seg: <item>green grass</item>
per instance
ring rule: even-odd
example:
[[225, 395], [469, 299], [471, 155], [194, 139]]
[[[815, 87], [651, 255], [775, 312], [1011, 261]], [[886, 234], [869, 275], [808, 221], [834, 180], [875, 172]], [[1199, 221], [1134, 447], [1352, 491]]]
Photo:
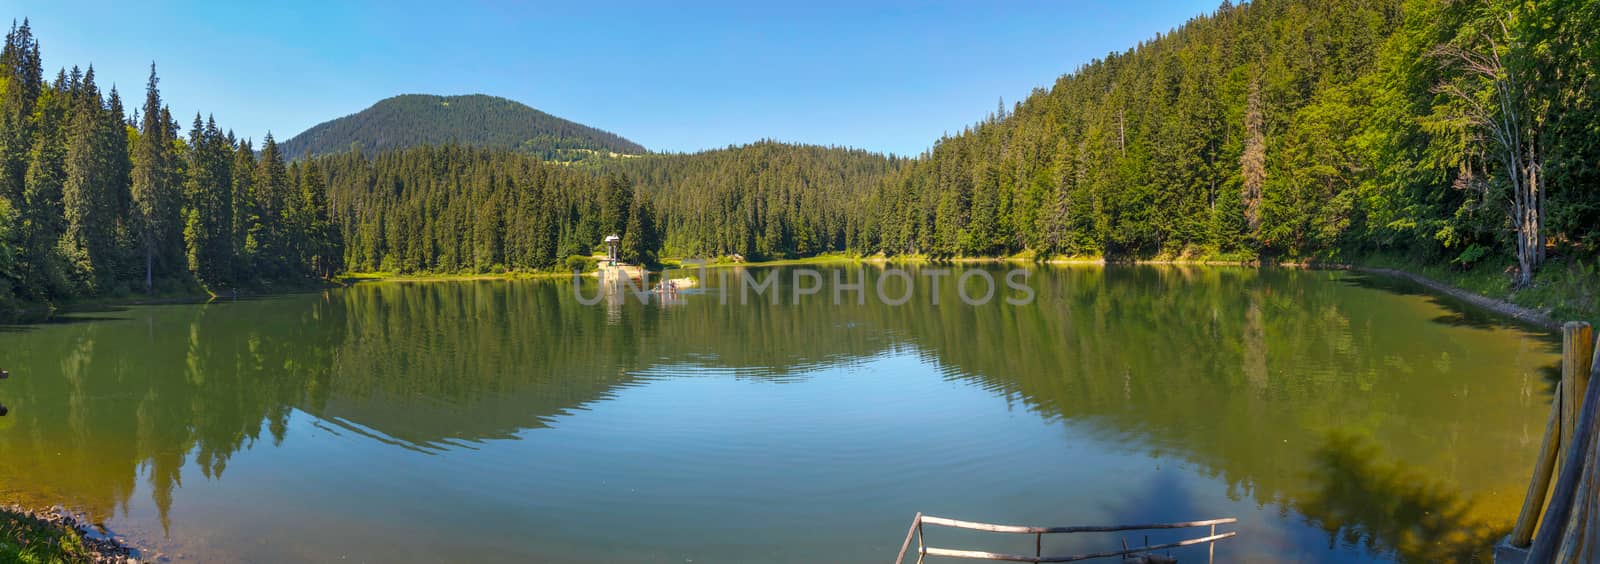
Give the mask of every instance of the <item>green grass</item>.
[[1508, 258], [1482, 261], [1468, 269], [1449, 264], [1425, 263], [1401, 256], [1377, 254], [1365, 256], [1352, 262], [1358, 265], [1408, 271], [1477, 294], [1546, 312], [1557, 321], [1586, 321], [1600, 326], [1600, 267], [1597, 262], [1557, 257], [1548, 261], [1538, 269], [1530, 285], [1525, 288], [1516, 288], [1513, 281], [1514, 263]]
[[[1421, 275], [1466, 291], [1546, 312], [1557, 320], [1583, 320], [1600, 325], [1600, 262], [1554, 258], [1541, 267], [1529, 288], [1515, 288], [1511, 276], [1513, 261], [1505, 257], [1486, 260], [1467, 268], [1452, 264], [1420, 261], [1403, 255], [1369, 254], [1338, 261], [1354, 265], [1401, 270]], [[478, 279], [519, 279], [565, 277], [571, 275], [569, 270], [558, 268], [553, 270], [482, 273], [434, 273], [348, 272], [335, 278], [347, 282], [373, 280], [435, 281]], [[919, 255], [899, 255], [892, 257], [837, 252], [796, 259], [736, 262], [726, 257], [704, 259], [707, 267], [750, 266], [787, 266], [885, 261], [896, 263], [927, 262], [934, 259]], [[1190, 252], [1179, 255], [1148, 257], [1144, 261], [1155, 262], [1252, 264], [1260, 258], [1250, 253]], [[1101, 257], [1038, 256], [1030, 251], [1004, 257], [947, 259], [955, 261], [1032, 261], [1045, 260], [1059, 262], [1098, 261]], [[661, 260], [661, 267], [671, 269], [694, 268], [685, 264], [693, 258], [673, 257]]]
[[668, 258], [661, 261], [663, 266], [674, 268], [694, 268], [694, 265], [685, 265], [686, 261], [701, 260], [708, 267], [749, 266], [786, 266], [816, 264], [847, 263], [867, 260], [860, 255], [849, 253], [836, 252], [822, 254], [809, 257], [793, 259], [782, 259], [738, 262], [724, 257], [720, 257], [709, 259], [699, 259], [688, 257]]
[[63, 525], [50, 522], [6, 508], [0, 508], [0, 562], [15, 562], [27, 564], [85, 563], [94, 561], [94, 555], [84, 544], [78, 533]]

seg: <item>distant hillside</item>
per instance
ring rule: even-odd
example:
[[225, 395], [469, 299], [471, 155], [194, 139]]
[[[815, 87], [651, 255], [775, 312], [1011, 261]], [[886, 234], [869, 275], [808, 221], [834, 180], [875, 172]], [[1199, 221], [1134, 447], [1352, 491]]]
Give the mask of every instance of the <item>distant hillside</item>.
[[291, 158], [343, 152], [358, 143], [368, 154], [415, 146], [451, 143], [517, 150], [550, 159], [565, 160], [580, 158], [592, 152], [612, 152], [626, 154], [643, 154], [644, 147], [615, 134], [556, 117], [512, 100], [480, 94], [457, 96], [408, 94], [385, 99], [360, 112], [319, 124], [280, 144], [280, 149]]

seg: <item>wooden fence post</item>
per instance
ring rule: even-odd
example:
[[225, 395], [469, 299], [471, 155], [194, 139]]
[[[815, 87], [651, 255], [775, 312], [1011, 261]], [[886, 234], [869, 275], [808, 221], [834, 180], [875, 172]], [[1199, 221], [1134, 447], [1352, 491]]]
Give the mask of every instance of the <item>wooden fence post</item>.
[[1526, 548], [1530, 545], [1554, 474], [1560, 442], [1562, 418], [1562, 387], [1558, 385], [1555, 393], [1543, 438], [1541, 447], [1521, 511], [1509, 539], [1509, 545], [1519, 548]]
[[[1577, 499], [1577, 495], [1583, 484], [1584, 468], [1591, 456], [1590, 450], [1595, 448], [1596, 435], [1600, 433], [1600, 386], [1588, 386], [1581, 401], [1575, 401], [1579, 413], [1569, 433], [1564, 430], [1562, 434], [1572, 437], [1564, 451], [1554, 488], [1550, 494], [1550, 500], [1529, 551], [1527, 562], [1553, 562], [1572, 523], [1575, 505], [1592, 506], [1596, 499]], [[1600, 368], [1600, 364], [1591, 364], [1591, 374]], [[1577, 515], [1587, 517], [1587, 510], [1580, 508]], [[1563, 393], [1569, 388], [1563, 387]]]
[[1564, 460], [1568, 445], [1572, 444], [1572, 438], [1590, 376], [1591, 363], [1595, 345], [1593, 329], [1587, 322], [1568, 322], [1563, 325], [1563, 355], [1560, 387], [1562, 391], [1561, 414], [1561, 440], [1559, 441], [1558, 460]]

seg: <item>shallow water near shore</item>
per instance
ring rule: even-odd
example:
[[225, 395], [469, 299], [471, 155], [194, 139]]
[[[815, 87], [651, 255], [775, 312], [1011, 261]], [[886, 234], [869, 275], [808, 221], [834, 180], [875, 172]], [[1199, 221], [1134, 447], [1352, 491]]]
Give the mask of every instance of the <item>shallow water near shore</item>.
[[[12, 371], [0, 394], [13, 413], [0, 419], [0, 503], [68, 506], [174, 561], [314, 561], [791, 562], [892, 560], [915, 512], [999, 523], [1085, 525], [1237, 517], [1239, 536], [1216, 545], [1218, 561], [1418, 561], [1482, 556], [1516, 516], [1548, 411], [1560, 340], [1434, 298], [1405, 283], [1342, 271], [1141, 265], [1029, 266], [1030, 305], [992, 303], [967, 306], [948, 280], [936, 291], [914, 266], [912, 300], [892, 306], [872, 295], [884, 265], [815, 265], [823, 278], [864, 279], [868, 299], [834, 304], [831, 285], [794, 303], [793, 267], [776, 267], [780, 299], [722, 300], [717, 278], [671, 302], [614, 299], [583, 306], [569, 280], [378, 282], [318, 293], [204, 304], [145, 306], [74, 315], [48, 323], [0, 327], [0, 366]], [[1033, 538], [928, 529], [931, 546], [1033, 553]], [[1124, 538], [1107, 534], [1045, 539], [1046, 553], [1090, 552], [1118, 547]], [[1012, 264], [944, 267], [987, 270], [999, 281]], [[1173, 551], [1181, 559], [1205, 558], [1204, 547]]]

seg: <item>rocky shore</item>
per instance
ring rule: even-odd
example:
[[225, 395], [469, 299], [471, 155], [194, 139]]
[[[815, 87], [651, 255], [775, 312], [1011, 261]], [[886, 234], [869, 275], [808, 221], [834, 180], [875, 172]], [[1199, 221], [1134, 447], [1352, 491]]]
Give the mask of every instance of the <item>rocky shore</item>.
[[37, 561], [42, 562], [135, 564], [141, 561], [139, 552], [81, 517], [59, 507], [46, 511], [36, 511], [14, 506], [0, 506], [0, 561]]

